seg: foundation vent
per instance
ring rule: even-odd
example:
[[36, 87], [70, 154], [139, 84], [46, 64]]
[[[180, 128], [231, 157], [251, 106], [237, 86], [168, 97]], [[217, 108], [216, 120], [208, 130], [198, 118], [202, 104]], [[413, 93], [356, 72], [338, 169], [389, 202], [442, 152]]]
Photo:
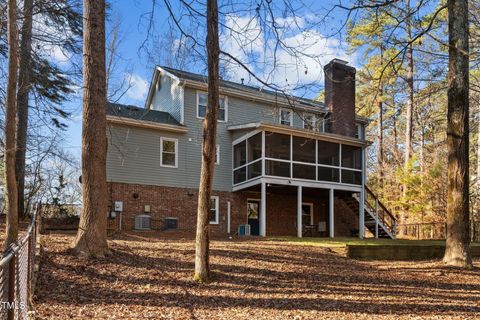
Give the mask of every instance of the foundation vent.
[[174, 217], [168, 217], [164, 219], [165, 223], [164, 226], [165, 230], [173, 230], [178, 229], [178, 218]]

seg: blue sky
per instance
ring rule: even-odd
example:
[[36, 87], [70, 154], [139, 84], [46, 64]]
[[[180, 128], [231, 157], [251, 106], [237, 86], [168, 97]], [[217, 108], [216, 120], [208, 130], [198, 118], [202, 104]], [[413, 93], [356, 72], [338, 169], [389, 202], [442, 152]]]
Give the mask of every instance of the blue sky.
[[[140, 55], [138, 50], [146, 36], [146, 19], [142, 16], [151, 9], [148, 5], [150, 1], [122, 1], [112, 4], [107, 25], [107, 29], [111, 29], [113, 21], [119, 19], [121, 28], [120, 32], [122, 39], [119, 45], [119, 49], [122, 59], [120, 63], [121, 67], [118, 71], [120, 77], [127, 69], [131, 70], [132, 77], [136, 81], [136, 85], [129, 90], [119, 102], [143, 106], [143, 104], [146, 93], [145, 85], [149, 84], [150, 78], [153, 70], [151, 66], [144, 62], [145, 58]], [[69, 127], [65, 134], [65, 147], [80, 158], [81, 152], [81, 91], [78, 96], [72, 98], [68, 108], [74, 110], [74, 114], [71, 120], [67, 121]], [[158, 19], [166, 19], [165, 13], [157, 12]]]
[[[115, 70], [115, 79], [121, 79], [126, 76], [130, 78], [133, 85], [118, 102], [143, 107], [154, 66], [165, 62], [160, 58], [155, 61], [147, 58], [145, 51], [139, 50], [147, 36], [148, 20], [151, 9], [151, 1], [131, 0], [133, 1], [119, 1], [111, 3], [107, 25], [107, 34], [115, 22], [120, 21], [120, 35], [122, 39], [119, 45], [119, 53], [121, 57]], [[67, 123], [69, 127], [65, 134], [65, 147], [80, 158], [81, 152], [81, 91], [79, 94], [70, 101], [68, 108], [74, 110], [74, 116]], [[315, 47], [311, 46], [309, 50], [326, 51], [325, 59], [322, 63], [334, 57], [338, 57], [350, 60], [353, 65], [358, 66], [356, 55], [350, 56], [346, 54], [342, 41], [336, 38]], [[319, 27], [307, 35], [303, 34], [292, 34], [288, 37], [293, 44], [299, 39], [306, 41], [316, 35], [321, 36], [335, 31], [344, 17], [339, 11], [327, 21], [318, 25]], [[168, 22], [168, 12], [160, 0], [154, 12], [153, 33], [161, 38], [171, 26]], [[291, 77], [301, 78], [306, 77], [309, 81], [324, 82], [321, 78], [321, 68], [312, 66], [307, 76], [302, 73], [295, 75], [286, 67], [274, 75], [275, 80]], [[325, 11], [332, 7], [332, 3], [337, 3], [337, 1], [312, 1], [311, 12], [319, 10]], [[228, 37], [222, 40], [222, 45], [232, 52], [238, 51], [234, 42], [229, 41]], [[238, 28], [242, 28], [242, 16], [236, 16], [229, 20]], [[247, 76], [239, 68], [232, 80], [239, 81]], [[152, 36], [146, 45], [151, 48], [153, 40]], [[262, 55], [260, 51], [253, 53]], [[307, 11], [304, 16], [308, 16]]]

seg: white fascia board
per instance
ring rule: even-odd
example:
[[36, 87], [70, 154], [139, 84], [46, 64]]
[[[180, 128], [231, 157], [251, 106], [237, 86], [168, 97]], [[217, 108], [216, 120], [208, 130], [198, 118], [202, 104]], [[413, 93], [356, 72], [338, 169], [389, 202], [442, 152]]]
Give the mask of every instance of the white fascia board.
[[242, 124], [238, 125], [228, 126], [228, 130], [231, 131], [251, 129], [262, 129], [268, 131], [303, 137], [313, 139], [335, 142], [337, 143], [365, 147], [371, 144], [371, 142], [358, 139], [330, 133], [315, 132], [307, 129], [299, 128], [283, 125], [276, 125], [267, 123], [259, 122], [253, 122], [251, 123]]
[[137, 127], [156, 130], [173, 132], [180, 133], [187, 133], [188, 131], [187, 127], [180, 126], [149, 121], [132, 119], [124, 117], [115, 116], [107, 115], [107, 123], [115, 124], [120, 125]]
[[152, 76], [149, 89], [145, 103], [144, 109], [149, 110], [150, 108], [151, 103], [155, 90], [156, 84], [158, 81], [158, 79], [159, 73], [157, 69], [155, 69]]
[[157, 66], [156, 69], [158, 71], [161, 73], [162, 73], [179, 82], [180, 82], [180, 78], [179, 78], [173, 74], [167, 71], [159, 66]]

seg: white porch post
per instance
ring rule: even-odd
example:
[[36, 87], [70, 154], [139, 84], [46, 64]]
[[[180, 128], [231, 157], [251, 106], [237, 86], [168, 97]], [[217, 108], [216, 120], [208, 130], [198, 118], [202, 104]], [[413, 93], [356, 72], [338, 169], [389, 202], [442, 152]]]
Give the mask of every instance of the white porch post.
[[362, 148], [362, 182], [359, 203], [359, 238], [363, 240], [365, 233], [365, 218], [364, 216], [365, 212], [364, 208], [365, 202], [365, 193], [366, 173], [366, 169], [365, 148]]
[[364, 189], [363, 187], [360, 193], [359, 210], [359, 238], [362, 239], [364, 238], [365, 228], [364, 209], [365, 198], [364, 195]]
[[329, 236], [330, 238], [334, 238], [334, 189], [330, 189], [329, 192]]
[[227, 203], [227, 234], [230, 235], [231, 231], [231, 203], [229, 200]]
[[261, 183], [261, 196], [260, 207], [259, 232], [260, 236], [266, 237], [266, 184], [263, 180]]
[[302, 186], [298, 186], [297, 191], [297, 236], [298, 238], [302, 238]]

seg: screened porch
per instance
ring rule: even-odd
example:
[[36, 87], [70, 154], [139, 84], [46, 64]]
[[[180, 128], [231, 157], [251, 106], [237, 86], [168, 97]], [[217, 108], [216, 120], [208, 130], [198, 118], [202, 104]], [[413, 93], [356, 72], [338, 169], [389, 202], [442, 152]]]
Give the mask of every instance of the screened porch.
[[234, 189], [261, 177], [267, 177], [288, 179], [313, 183], [317, 182], [338, 185], [348, 185], [354, 187], [362, 186], [362, 177], [363, 149], [361, 145], [353, 145], [323, 140], [313, 137], [307, 137], [262, 130], [253, 132], [233, 142], [233, 183]]
[[365, 165], [364, 150], [367, 142], [352, 138], [322, 133], [306, 133], [304, 129], [286, 128], [261, 124], [251, 131], [233, 141], [233, 191], [247, 191], [257, 187], [260, 192], [259, 236], [265, 236], [267, 228], [267, 190], [276, 185], [293, 187], [296, 192], [297, 236], [302, 238], [303, 232], [302, 227], [305, 223], [302, 218], [303, 194], [305, 190], [320, 189], [328, 193], [328, 206], [329, 236], [334, 237], [334, 213], [333, 198], [337, 191], [354, 193], [359, 194], [358, 221], [359, 236], [364, 237], [364, 171]]

